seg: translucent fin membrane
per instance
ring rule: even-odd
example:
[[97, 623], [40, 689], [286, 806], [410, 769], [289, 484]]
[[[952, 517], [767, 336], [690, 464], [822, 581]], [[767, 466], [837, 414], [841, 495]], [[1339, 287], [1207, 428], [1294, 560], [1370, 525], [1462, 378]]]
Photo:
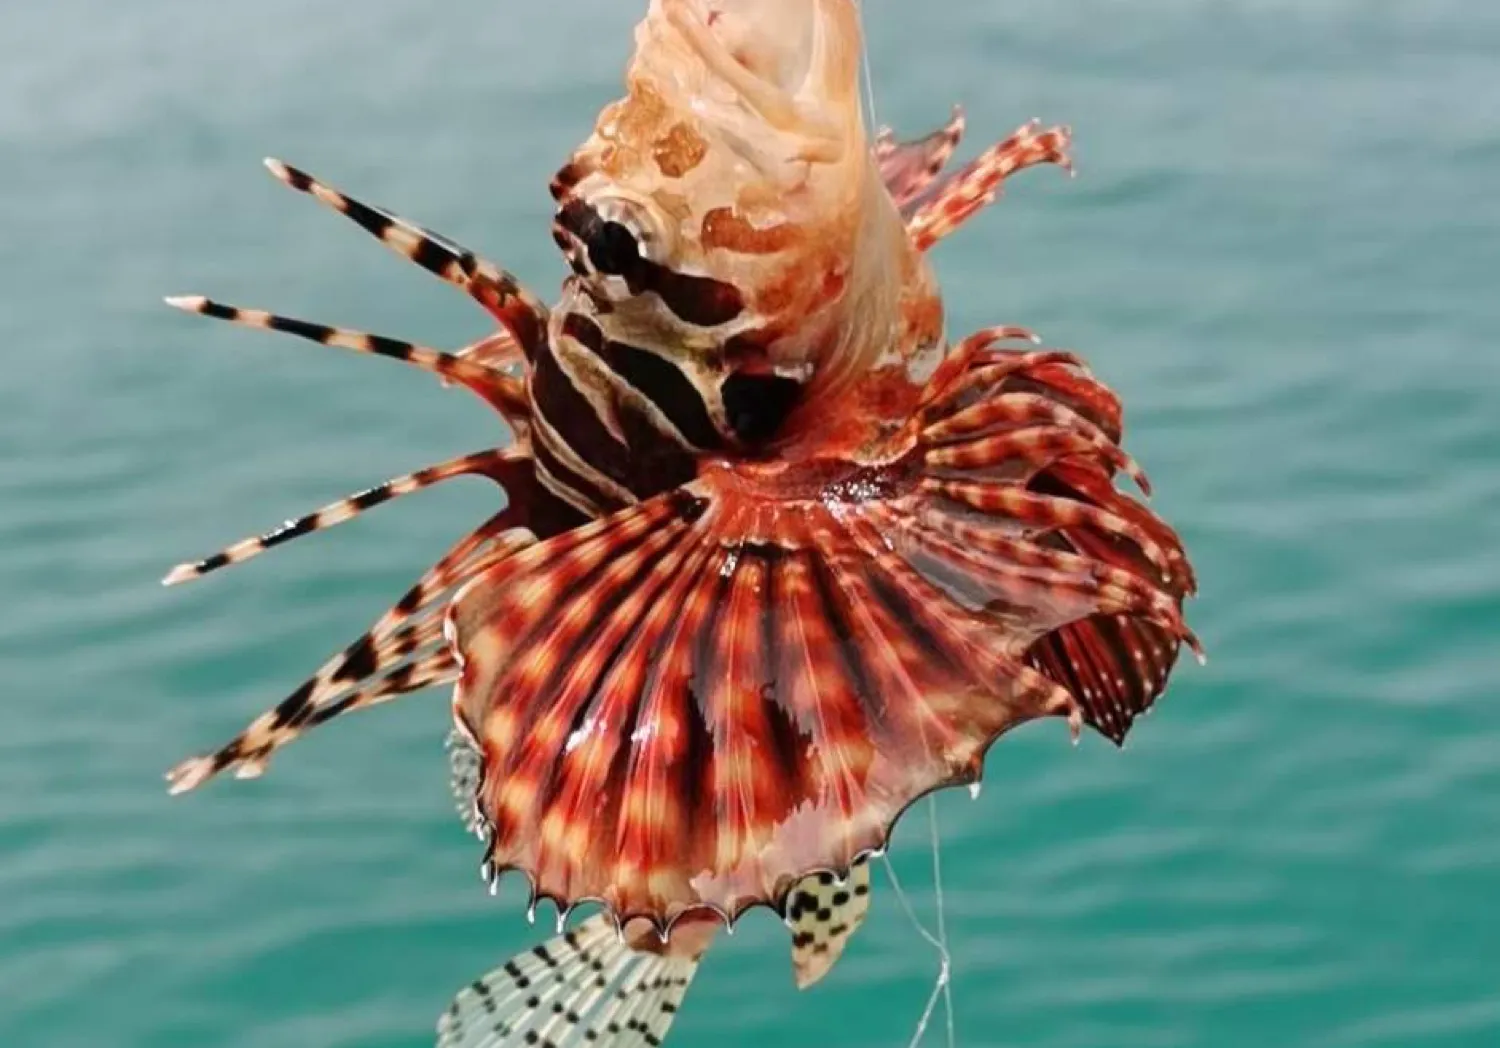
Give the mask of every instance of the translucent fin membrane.
[[507, 1048], [532, 1045], [574, 1048], [591, 1043], [617, 1048], [655, 1048], [664, 1041], [698, 967], [698, 958], [635, 951], [606, 915], [596, 915], [576, 928], [518, 955], [461, 990], [437, 1024], [437, 1048]]
[[[491, 830], [488, 858], [496, 870], [522, 869], [542, 896], [563, 904], [590, 898], [664, 926], [697, 909], [731, 918], [754, 904], [781, 905], [796, 883], [818, 870], [842, 871], [884, 841], [909, 801], [934, 787], [974, 781], [987, 746], [1016, 724], [1047, 715], [1065, 716], [1076, 730], [1105, 716], [1025, 656], [1042, 637], [1095, 616], [1121, 616], [1193, 643], [1179, 611], [1184, 555], [1172, 531], [1109, 483], [1117, 469], [1134, 467], [1110, 436], [1115, 421], [1092, 414], [1098, 383], [1051, 352], [1001, 353], [979, 337], [940, 367], [909, 425], [865, 462], [714, 463], [689, 485], [519, 551], [460, 592], [451, 611], [452, 632], [464, 666], [454, 704], [485, 755], [478, 801]], [[1033, 482], [1077, 467], [1109, 492], [1040, 490]]]
[[496, 369], [526, 365], [526, 358], [520, 346], [509, 332], [502, 329], [455, 352], [456, 357]]
[[920, 139], [908, 142], [897, 142], [889, 129], [883, 129], [875, 141], [875, 153], [881, 176], [898, 209], [904, 209], [935, 180], [954, 152], [962, 137], [966, 120], [960, 106], [954, 106], [949, 124]]
[[443, 236], [423, 228], [384, 209], [364, 203], [279, 160], [267, 158], [266, 166], [279, 181], [345, 215], [395, 252], [468, 293], [500, 322], [529, 358], [547, 328], [548, 310], [543, 301], [523, 287], [511, 274]]

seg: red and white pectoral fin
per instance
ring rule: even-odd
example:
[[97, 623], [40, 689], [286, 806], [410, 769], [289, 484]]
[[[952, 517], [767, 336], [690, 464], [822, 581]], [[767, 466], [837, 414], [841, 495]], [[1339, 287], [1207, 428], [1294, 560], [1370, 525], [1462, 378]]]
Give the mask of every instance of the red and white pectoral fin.
[[1071, 135], [1067, 127], [1041, 128], [1035, 120], [1024, 125], [1008, 138], [991, 147], [965, 166], [926, 187], [923, 192], [907, 201], [902, 210], [910, 237], [919, 250], [926, 251], [998, 197], [1005, 179], [1016, 172], [1041, 163], [1053, 163], [1071, 170], [1068, 151]]
[[[1116, 505], [1031, 489], [1033, 479], [1068, 463], [1090, 463], [1107, 478], [1126, 460], [1106, 431], [1047, 390], [1071, 385], [1043, 370], [1059, 365], [1055, 354], [1033, 354], [971, 382], [975, 369], [1000, 367], [1001, 353], [974, 353], [966, 371], [947, 369], [887, 453], [858, 462], [836, 456], [766, 463], [707, 461], [695, 481], [504, 558], [460, 592], [449, 613], [449, 635], [462, 667], [454, 707], [483, 757], [476, 802], [489, 831], [488, 860], [495, 870], [522, 869], [538, 894], [566, 908], [582, 900], [601, 900], [623, 918], [646, 917], [664, 927], [691, 910], [712, 910], [731, 918], [756, 903], [781, 906], [794, 886], [816, 870], [844, 870], [884, 842], [904, 807], [934, 787], [974, 781], [989, 744], [1012, 727], [1047, 714], [1100, 721], [1076, 695], [1028, 656], [1036, 643], [1066, 626], [1103, 614], [1151, 623], [1172, 639], [1190, 637], [1170, 585], [1181, 549]], [[1061, 534], [1090, 536], [1136, 550], [1128, 563], [1055, 541]]]
[[[1062, 627], [1038, 641], [1027, 655], [1030, 663], [1071, 690], [1083, 706], [1086, 722], [1119, 746], [1136, 717], [1149, 710], [1165, 689], [1180, 652], [1181, 639], [1150, 620], [1122, 615], [1096, 615]], [[1174, 532], [1158, 517], [1119, 493], [1100, 470], [1077, 462], [1060, 463], [1035, 480], [1033, 485], [1093, 502], [1132, 520], [1169, 553], [1170, 570], [1164, 577], [1140, 558], [1138, 547], [1086, 531], [1063, 531], [1053, 538], [1057, 544], [1131, 572], [1154, 578], [1179, 601], [1197, 591], [1193, 571]]]
[[874, 149], [880, 176], [898, 209], [904, 208], [919, 196], [937, 177], [953, 154], [963, 134], [965, 123], [963, 110], [955, 105], [948, 124], [919, 139], [898, 143], [887, 129], [876, 138]]

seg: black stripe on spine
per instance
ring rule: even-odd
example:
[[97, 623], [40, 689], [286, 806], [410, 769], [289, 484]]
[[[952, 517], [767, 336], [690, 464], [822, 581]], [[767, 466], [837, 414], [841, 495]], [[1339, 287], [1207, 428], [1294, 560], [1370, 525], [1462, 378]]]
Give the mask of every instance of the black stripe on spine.
[[388, 485], [381, 485], [366, 490], [350, 497], [347, 501], [353, 509], [364, 511], [392, 498], [392, 488]]
[[581, 314], [571, 313], [564, 320], [563, 333], [572, 337], [596, 355], [603, 363], [654, 404], [691, 445], [699, 449], [712, 450], [722, 446], [722, 438], [713, 423], [698, 387], [673, 363], [651, 350], [606, 338], [598, 325]]
[[212, 300], [204, 300], [197, 308], [197, 312], [201, 315], [213, 318], [231, 321], [237, 320], [242, 312], [238, 309]]
[[292, 188], [304, 193], [312, 191], [313, 181], [308, 174], [290, 165], [283, 164], [287, 179]]
[[317, 515], [305, 516], [272, 531], [261, 538], [260, 544], [263, 548], [269, 549], [297, 537], [310, 533], [315, 529], [318, 519]]
[[[337, 333], [336, 329], [328, 325], [272, 314], [267, 317], [267, 325], [270, 329], [290, 334], [323, 344], [329, 344]], [[397, 339], [376, 335], [366, 335], [362, 337], [372, 353], [405, 361], [410, 359], [412, 348], [410, 344]], [[231, 317], [235, 312], [231, 309], [228, 313]]]
[[[440, 235], [421, 228], [421, 238], [408, 256], [421, 267], [439, 276], [449, 277], [448, 268], [456, 264], [464, 273], [470, 272], [474, 265], [472, 253]], [[394, 215], [382, 208], [365, 203], [338, 192], [339, 209], [349, 218], [377, 238], [384, 240], [391, 229], [399, 225]], [[313, 179], [305, 173], [289, 165], [284, 166], [292, 187], [307, 193], [313, 189]]]
[[361, 680], [373, 673], [377, 667], [376, 662], [374, 642], [371, 635], [367, 633], [347, 648], [342, 662], [333, 675], [332, 679], [337, 682], [352, 682]]
[[275, 709], [271, 728], [278, 730], [306, 719], [309, 702], [316, 683], [316, 680], [307, 680], [290, 695], [279, 703]]

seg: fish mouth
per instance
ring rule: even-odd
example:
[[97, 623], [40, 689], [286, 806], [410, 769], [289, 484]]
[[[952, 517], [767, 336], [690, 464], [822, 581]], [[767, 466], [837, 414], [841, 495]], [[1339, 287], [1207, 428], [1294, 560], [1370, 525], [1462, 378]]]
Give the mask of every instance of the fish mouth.
[[858, 73], [862, 43], [858, 15], [852, 0], [659, 0], [661, 13], [713, 79], [724, 85], [773, 127], [806, 140], [798, 157], [815, 162], [836, 162], [861, 134]]

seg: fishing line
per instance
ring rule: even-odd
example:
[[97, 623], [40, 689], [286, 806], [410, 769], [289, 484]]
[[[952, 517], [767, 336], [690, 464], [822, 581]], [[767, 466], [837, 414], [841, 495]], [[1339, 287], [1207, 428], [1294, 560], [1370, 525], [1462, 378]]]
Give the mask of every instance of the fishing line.
[[945, 903], [942, 880], [941, 851], [936, 794], [929, 794], [928, 799], [937, 928], [937, 934], [943, 959], [943, 969], [945, 977], [941, 979], [941, 987], [944, 999], [945, 1022], [948, 1048], [955, 1048], [955, 1021], [952, 996], [951, 978], [946, 977], [951, 968], [945, 919]]
[[873, 85], [872, 66], [870, 56], [869, 41], [864, 19], [864, 2], [856, 4], [862, 50], [861, 61], [865, 107], [868, 124], [866, 130], [868, 135], [874, 135], [879, 127], [876, 117]]
[[937, 910], [937, 934], [930, 932], [917, 916], [902, 887], [887, 852], [881, 855], [898, 902], [917, 931], [938, 953], [940, 960], [939, 973], [908, 1048], [918, 1048], [940, 996], [944, 1003], [947, 1048], [955, 1048], [955, 1030], [951, 988], [951, 957], [947, 943], [944, 900], [941, 877], [940, 843], [935, 796], [929, 795], [928, 802], [933, 860], [934, 893]]

